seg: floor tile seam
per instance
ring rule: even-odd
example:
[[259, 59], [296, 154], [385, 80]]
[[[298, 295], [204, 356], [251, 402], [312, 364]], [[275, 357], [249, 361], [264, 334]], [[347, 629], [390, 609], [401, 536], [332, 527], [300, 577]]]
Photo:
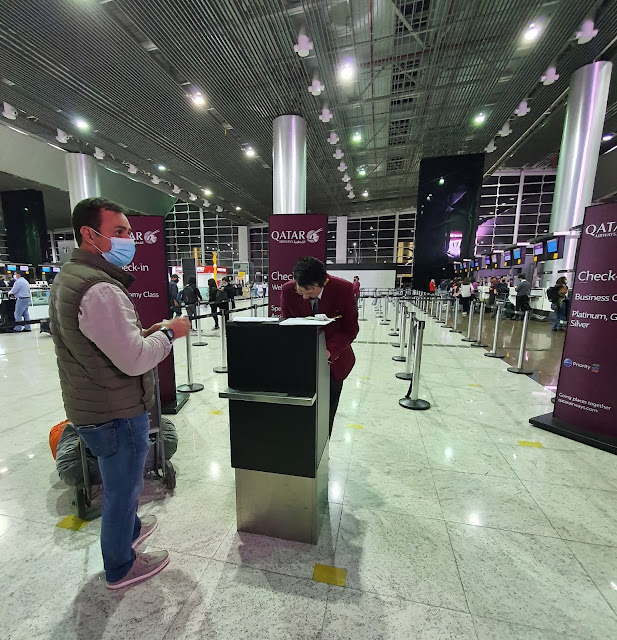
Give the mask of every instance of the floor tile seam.
[[[32, 417], [20, 423], [6, 428], [7, 429], [0, 430], [0, 435], [4, 435], [8, 432], [14, 429], [20, 428], [29, 423], [44, 418], [55, 410], [48, 411], [43, 414]], [[57, 411], [61, 411], [63, 407], [59, 404]], [[42, 440], [40, 444], [44, 443], [46, 440]], [[53, 391], [52, 389], [47, 393], [52, 393]]]
[[[533, 479], [531, 478], [522, 478], [517, 473], [517, 476], [523, 483], [527, 482], [532, 483], [536, 483], [544, 485], [567, 487], [572, 489], [576, 489], [594, 491], [603, 491], [609, 493], [617, 493], [617, 488], [602, 488], [583, 486], [567, 484], [551, 481]], [[554, 451], [564, 451], [555, 449]]]
[[599, 593], [602, 598], [605, 602], [615, 621], [617, 624], [617, 613], [614, 608], [614, 607], [597, 585], [596, 582], [587, 570], [572, 548], [568, 542], [578, 542], [573, 540], [564, 540], [564, 542], [569, 551], [581, 568], [582, 570]]
[[547, 520], [552, 528], [557, 534], [559, 538], [563, 540], [563, 536], [559, 532], [559, 531], [549, 516], [541, 506], [535, 498], [523, 480], [519, 478], [519, 480], [527, 493]]

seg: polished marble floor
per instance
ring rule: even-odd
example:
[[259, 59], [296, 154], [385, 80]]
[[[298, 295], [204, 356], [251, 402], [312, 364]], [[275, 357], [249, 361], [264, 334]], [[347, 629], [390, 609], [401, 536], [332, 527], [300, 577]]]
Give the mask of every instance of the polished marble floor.
[[[140, 512], [157, 514], [160, 525], [150, 544], [171, 551], [171, 566], [146, 583], [120, 593], [105, 590], [95, 520], [79, 531], [62, 530], [55, 525], [74, 510], [71, 491], [58, 480], [47, 442], [49, 428], [63, 418], [51, 338], [41, 334], [0, 335], [0, 376], [3, 390], [0, 459], [0, 639], [144, 639], [373, 639], [580, 640], [617, 638], [617, 457], [531, 427], [528, 418], [550, 411], [552, 391], [532, 379], [507, 373], [505, 362], [482, 357], [483, 350], [465, 346], [460, 337], [427, 320], [419, 395], [433, 404], [428, 412], [410, 412], [397, 406], [408, 385], [393, 375], [405, 365], [392, 361], [391, 326], [379, 324], [369, 306], [356, 347], [358, 362], [344, 389], [330, 447], [329, 508], [318, 545], [312, 546], [240, 533], [235, 528], [234, 477], [230, 468], [226, 402], [218, 398], [227, 376], [211, 372], [220, 359], [220, 336], [207, 337], [208, 346], [193, 349], [195, 380], [206, 385], [173, 420], [178, 429], [180, 445], [173, 461], [178, 471], [178, 487], [172, 496], [155, 483], [147, 483]], [[316, 562], [347, 569], [346, 587], [336, 587], [311, 580]], [[175, 347], [178, 383], [187, 377], [183, 345]], [[259, 347], [246, 358], [267, 357]], [[522, 446], [520, 442], [541, 443], [541, 447]]]

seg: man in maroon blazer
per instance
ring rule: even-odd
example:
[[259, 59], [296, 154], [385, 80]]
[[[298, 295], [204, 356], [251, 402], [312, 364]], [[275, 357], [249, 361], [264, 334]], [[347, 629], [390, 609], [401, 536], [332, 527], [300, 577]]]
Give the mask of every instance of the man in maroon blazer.
[[330, 366], [330, 435], [332, 431], [334, 418], [338, 405], [343, 383], [351, 371], [355, 363], [355, 357], [351, 345], [359, 332], [357, 307], [352, 283], [327, 274], [324, 264], [314, 257], [306, 257], [298, 261], [293, 272], [295, 282], [288, 282], [283, 286], [281, 312], [283, 318], [306, 317], [319, 313], [337, 319], [324, 328], [328, 359]]

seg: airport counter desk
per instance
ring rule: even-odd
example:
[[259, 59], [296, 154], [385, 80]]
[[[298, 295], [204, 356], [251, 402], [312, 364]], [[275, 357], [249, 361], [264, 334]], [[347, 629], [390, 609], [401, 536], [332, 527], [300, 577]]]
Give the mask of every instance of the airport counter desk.
[[[236, 475], [237, 530], [316, 544], [323, 515], [327, 505], [328, 463], [329, 395], [330, 375], [324, 335], [319, 326], [286, 326], [267, 318], [229, 321], [227, 330], [228, 388], [219, 395], [229, 400], [231, 463]], [[255, 345], [260, 345], [259, 356], [255, 355]]]

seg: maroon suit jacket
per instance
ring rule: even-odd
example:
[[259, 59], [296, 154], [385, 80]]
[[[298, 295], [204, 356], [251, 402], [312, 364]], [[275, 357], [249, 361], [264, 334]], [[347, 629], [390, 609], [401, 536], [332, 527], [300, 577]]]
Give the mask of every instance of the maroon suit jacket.
[[[328, 281], [324, 287], [319, 309], [319, 313], [325, 314], [329, 317], [343, 316], [324, 327], [327, 348], [330, 353], [330, 365], [332, 376], [338, 381], [342, 381], [347, 378], [355, 363], [355, 358], [351, 345], [359, 331], [357, 306], [352, 283], [330, 275]], [[294, 281], [286, 283], [282, 288], [281, 305], [282, 318], [303, 317], [313, 316], [311, 302], [302, 298], [296, 291]]]

